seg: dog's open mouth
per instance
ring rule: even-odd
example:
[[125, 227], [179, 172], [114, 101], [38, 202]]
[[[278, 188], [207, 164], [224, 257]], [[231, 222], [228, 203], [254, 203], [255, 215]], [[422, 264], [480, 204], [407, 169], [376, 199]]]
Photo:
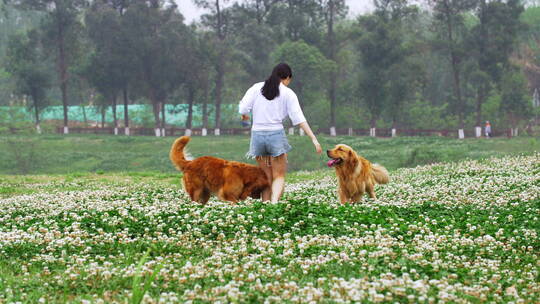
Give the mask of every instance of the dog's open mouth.
[[328, 167], [332, 167], [336, 165], [338, 165], [344, 161], [340, 158], [334, 158], [330, 159], [327, 163]]

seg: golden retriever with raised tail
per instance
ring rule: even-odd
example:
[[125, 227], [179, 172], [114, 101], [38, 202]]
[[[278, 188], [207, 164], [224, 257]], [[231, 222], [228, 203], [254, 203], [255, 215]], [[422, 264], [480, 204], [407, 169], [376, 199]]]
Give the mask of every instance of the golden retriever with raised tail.
[[260, 198], [263, 191], [271, 186], [265, 173], [260, 167], [235, 161], [229, 161], [215, 157], [207, 156], [200, 157], [193, 160], [186, 159], [184, 149], [190, 139], [187, 135], [177, 139], [172, 146], [170, 153], [170, 159], [177, 169], [183, 172], [183, 184], [185, 190], [193, 201], [205, 204], [209, 199], [211, 194], [216, 194], [220, 200], [230, 201], [234, 203], [245, 199], [249, 196], [253, 198]]
[[327, 150], [327, 154], [330, 159], [327, 166], [335, 168], [338, 179], [339, 188], [338, 190], [339, 198], [342, 204], [349, 202], [360, 202], [363, 194], [367, 192], [371, 198], [376, 198], [374, 190], [375, 184], [385, 184], [389, 182], [389, 175], [386, 169], [382, 166], [372, 163], [360, 156], [349, 146], [342, 144], [337, 144], [334, 149]]

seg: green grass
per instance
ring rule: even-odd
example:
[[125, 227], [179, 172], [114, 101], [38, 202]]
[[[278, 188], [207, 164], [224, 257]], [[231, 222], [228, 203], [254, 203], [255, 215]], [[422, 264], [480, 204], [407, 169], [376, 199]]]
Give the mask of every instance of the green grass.
[[[168, 159], [168, 153], [174, 138], [169, 137], [163, 138], [135, 136], [131, 137], [100, 135], [70, 135], [66, 136], [56, 135], [45, 135], [41, 136], [0, 136], [0, 174], [72, 174], [83, 173], [136, 172], [140, 174], [172, 174], [176, 171]], [[527, 153], [540, 150], [540, 141], [534, 138], [522, 137], [509, 139], [503, 138], [487, 139], [469, 139], [463, 140], [435, 137], [400, 137], [392, 139], [361, 137], [334, 137], [318, 136], [325, 151], [338, 143], [348, 144], [369, 160], [382, 164], [391, 170], [402, 167], [409, 167], [436, 162], [457, 161], [465, 159], [479, 159], [510, 154]], [[249, 147], [249, 136], [226, 136], [218, 137], [194, 137], [187, 149], [195, 156], [210, 155], [236, 161], [253, 162], [244, 157]], [[316, 155], [308, 137], [288, 136], [293, 149], [289, 156], [289, 171], [324, 169], [327, 158], [323, 155]]]

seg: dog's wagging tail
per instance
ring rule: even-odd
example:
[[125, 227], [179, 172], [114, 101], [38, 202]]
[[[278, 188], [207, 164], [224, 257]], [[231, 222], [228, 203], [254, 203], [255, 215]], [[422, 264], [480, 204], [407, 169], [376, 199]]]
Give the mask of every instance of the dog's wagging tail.
[[189, 143], [190, 139], [191, 138], [187, 136], [183, 136], [177, 139], [176, 139], [170, 151], [170, 158], [173, 163], [178, 170], [183, 171], [185, 167], [185, 166], [189, 161], [185, 158], [184, 151], [185, 146]]
[[385, 184], [389, 183], [389, 174], [385, 167], [382, 166], [377, 164], [372, 164], [372, 175], [375, 180], [378, 184]]

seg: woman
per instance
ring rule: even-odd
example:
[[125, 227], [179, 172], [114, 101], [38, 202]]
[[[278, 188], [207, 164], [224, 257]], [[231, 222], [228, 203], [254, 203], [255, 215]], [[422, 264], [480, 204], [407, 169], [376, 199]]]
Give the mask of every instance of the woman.
[[288, 115], [294, 126], [298, 125], [311, 139], [317, 153], [321, 153], [322, 149], [306, 120], [300, 107], [297, 96], [288, 86], [292, 78], [292, 70], [286, 63], [279, 63], [273, 70], [271, 75], [265, 82], [257, 83], [250, 88], [242, 99], [239, 106], [239, 113], [245, 118], [251, 111], [253, 116], [250, 149], [246, 156], [256, 158], [259, 165], [265, 172], [268, 178], [272, 183], [271, 191], [262, 192], [262, 200], [270, 200], [274, 203], [278, 201], [283, 192], [285, 184], [285, 176], [287, 168], [287, 153], [292, 149], [287, 140], [282, 122]]

